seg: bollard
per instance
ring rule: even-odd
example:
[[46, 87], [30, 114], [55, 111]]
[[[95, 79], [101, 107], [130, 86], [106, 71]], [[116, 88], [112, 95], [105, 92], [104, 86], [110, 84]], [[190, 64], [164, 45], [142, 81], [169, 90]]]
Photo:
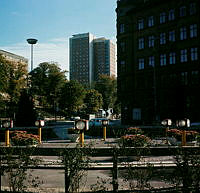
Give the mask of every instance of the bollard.
[[38, 120], [36, 121], [35, 122], [35, 126], [39, 127], [38, 128], [39, 144], [43, 143], [42, 142], [42, 128], [45, 124], [45, 121], [43, 120]]
[[186, 146], [186, 130], [183, 130], [182, 135], [182, 144], [180, 145], [185, 146]]
[[42, 128], [40, 126], [38, 129], [39, 142], [40, 145], [42, 142]]
[[8, 147], [10, 146], [9, 131], [9, 129], [6, 129], [5, 134], [5, 146]]
[[103, 129], [103, 140], [106, 141], [106, 126], [104, 126]]
[[84, 145], [84, 131], [82, 130], [80, 130], [80, 144], [82, 148]]
[[168, 137], [168, 135], [169, 127], [166, 127], [165, 134], [166, 137]]

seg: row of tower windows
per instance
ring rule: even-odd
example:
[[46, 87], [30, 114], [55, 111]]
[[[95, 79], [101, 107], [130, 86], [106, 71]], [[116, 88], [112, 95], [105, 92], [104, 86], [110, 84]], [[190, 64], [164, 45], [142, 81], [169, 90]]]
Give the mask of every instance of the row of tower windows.
[[[171, 9], [167, 12], [161, 12], [159, 15], [159, 24], [163, 24], [167, 22], [167, 18], [169, 22], [175, 20], [176, 15], [175, 12], [175, 8]], [[188, 9], [189, 15], [192, 15], [196, 14], [197, 11], [196, 7], [196, 3], [192, 2], [190, 4]], [[145, 27], [145, 19], [141, 18], [143, 19], [139, 18], [137, 22], [137, 29], [139, 30], [143, 30]], [[149, 27], [153, 27], [155, 24], [155, 16], [152, 15], [147, 18], [147, 26]], [[179, 9], [179, 13], [178, 15], [179, 17], [183, 17], [187, 15], [187, 7], [185, 6], [181, 6]], [[126, 31], [124, 22], [119, 26], [119, 33], [124, 33]]]
[[[160, 45], [166, 44], [167, 42], [167, 34], [168, 36], [168, 40], [171, 42], [175, 42], [176, 40], [176, 31], [174, 30], [172, 30], [168, 32], [168, 34], [165, 32], [160, 33], [159, 40]], [[184, 26], [179, 29], [179, 40], [186, 40], [188, 37], [188, 30], [186, 26]], [[197, 28], [197, 24], [191, 24], [189, 27], [189, 37], [192, 38], [196, 38], [198, 34]], [[150, 35], [152, 36], [148, 36], [148, 47], [154, 47], [156, 38], [154, 35]], [[145, 43], [145, 39], [146, 38], [142, 37], [138, 39], [138, 49], [144, 49]], [[124, 44], [120, 45], [123, 46], [123, 45]]]
[[[176, 64], [177, 56], [176, 52], [170, 52], [168, 56], [166, 55], [168, 54], [160, 54], [160, 66], [164, 66], [167, 65], [167, 56], [169, 60], [169, 64]], [[189, 61], [188, 60], [188, 51], [187, 49], [184, 49], [180, 50], [180, 61], [181, 63]], [[197, 61], [198, 59], [198, 48], [190, 48], [190, 60], [193, 61]], [[145, 59], [143, 58], [139, 58], [138, 61], [138, 68], [139, 70], [144, 69], [145, 65]], [[155, 64], [155, 56], [149, 56], [148, 59], [148, 65], [150, 66], [154, 66]]]

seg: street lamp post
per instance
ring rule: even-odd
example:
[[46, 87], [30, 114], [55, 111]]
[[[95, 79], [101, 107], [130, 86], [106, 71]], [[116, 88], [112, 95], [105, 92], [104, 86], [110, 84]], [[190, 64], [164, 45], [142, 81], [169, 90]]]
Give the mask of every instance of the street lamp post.
[[80, 119], [78, 120], [76, 120], [75, 123], [75, 129], [79, 131], [80, 131], [80, 137], [79, 138], [81, 147], [85, 146], [84, 145], [84, 131], [88, 130], [89, 128], [88, 124], [88, 120]]
[[35, 122], [35, 126], [39, 127], [38, 128], [39, 144], [40, 143], [41, 145], [42, 141], [42, 128], [45, 124], [45, 121], [43, 120], [38, 120], [36, 121]]
[[183, 128], [182, 135], [182, 141], [181, 145], [184, 146], [186, 146], [186, 128], [190, 127], [190, 120], [188, 119], [184, 119], [182, 120], [178, 120], [177, 122], [177, 126], [181, 128]]
[[27, 38], [27, 41], [30, 45], [31, 43], [31, 72], [33, 69], [33, 45], [37, 43], [38, 40], [33, 38], [29, 38], [28, 40]]
[[161, 123], [162, 125], [166, 127], [165, 134], [167, 138], [167, 133], [169, 129], [169, 126], [173, 125], [172, 124], [172, 120], [170, 119], [164, 119]]
[[9, 128], [13, 128], [13, 121], [11, 120], [9, 121], [4, 121], [3, 123], [3, 127], [6, 129], [5, 134], [5, 146], [9, 147], [10, 145], [9, 132]]
[[103, 126], [103, 140], [106, 141], [106, 127], [109, 123], [109, 120], [105, 119], [103, 120], [101, 121], [103, 122], [101, 122]]

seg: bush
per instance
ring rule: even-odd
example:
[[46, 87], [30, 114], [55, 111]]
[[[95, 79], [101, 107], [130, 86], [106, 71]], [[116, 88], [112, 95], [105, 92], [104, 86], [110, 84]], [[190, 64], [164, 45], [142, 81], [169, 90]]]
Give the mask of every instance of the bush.
[[126, 129], [126, 133], [129, 134], [135, 135], [136, 134], [143, 134], [143, 132], [141, 128], [135, 127], [130, 127]]
[[[173, 137], [177, 139], [177, 140], [181, 140], [182, 135], [183, 131], [184, 130], [173, 129], [171, 129], [167, 131], [167, 135], [170, 137]], [[195, 139], [198, 134], [198, 132], [196, 131], [186, 131], [186, 137], [188, 141], [190, 141], [195, 140]]]
[[150, 144], [151, 140], [150, 138], [144, 135], [137, 134], [135, 135], [126, 135], [121, 137], [120, 140], [120, 145], [127, 147], [141, 147], [148, 146]]
[[13, 131], [15, 132], [11, 132], [11, 143], [16, 146], [20, 146], [35, 145], [39, 143], [39, 136], [37, 135], [32, 134], [28, 134], [27, 131]]

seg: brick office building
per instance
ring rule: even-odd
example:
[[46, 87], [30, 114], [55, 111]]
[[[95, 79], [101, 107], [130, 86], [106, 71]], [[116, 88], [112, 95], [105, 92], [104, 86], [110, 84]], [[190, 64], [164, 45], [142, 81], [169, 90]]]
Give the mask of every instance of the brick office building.
[[170, 118], [174, 120], [187, 117], [193, 122], [200, 121], [200, 61], [200, 13], [199, 15], [200, 4], [200, 0], [179, 0], [175, 1], [171, 0], [118, 0], [116, 12], [117, 14], [117, 47], [118, 65], [118, 91], [122, 106], [122, 123], [147, 124], [160, 121], [165, 118]]

